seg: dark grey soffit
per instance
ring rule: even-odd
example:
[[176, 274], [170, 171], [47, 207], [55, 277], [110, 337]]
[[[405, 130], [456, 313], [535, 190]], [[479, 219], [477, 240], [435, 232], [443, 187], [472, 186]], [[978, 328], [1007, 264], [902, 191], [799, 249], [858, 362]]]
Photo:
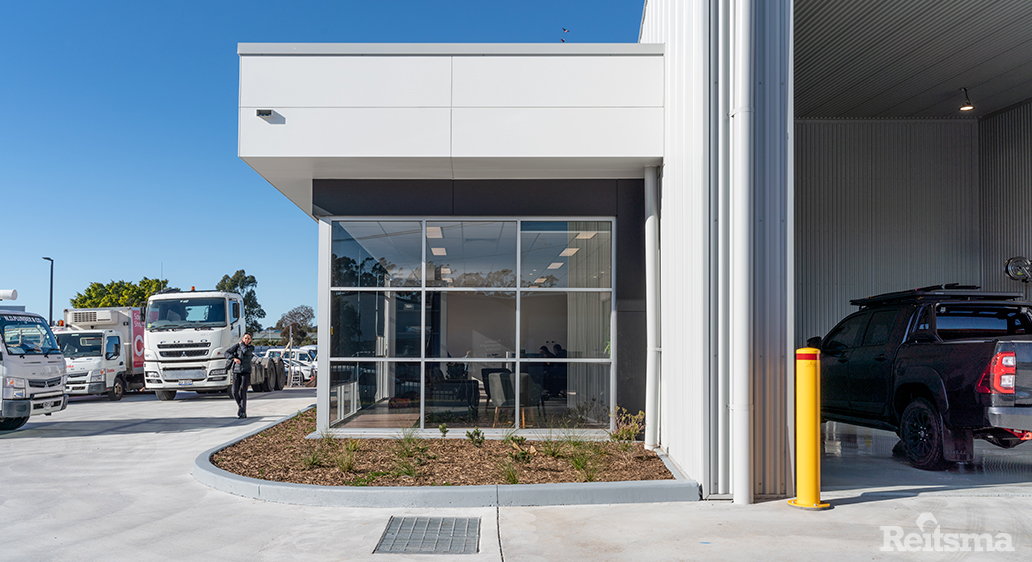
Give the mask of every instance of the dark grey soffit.
[[589, 216], [614, 216], [619, 214], [618, 186], [623, 182], [640, 186], [644, 180], [360, 180], [317, 179], [313, 181], [312, 201], [314, 214], [318, 216]]

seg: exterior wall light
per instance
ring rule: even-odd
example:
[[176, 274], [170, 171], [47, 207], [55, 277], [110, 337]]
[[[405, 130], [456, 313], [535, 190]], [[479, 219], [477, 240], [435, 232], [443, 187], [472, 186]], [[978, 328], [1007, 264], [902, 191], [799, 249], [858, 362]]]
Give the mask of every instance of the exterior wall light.
[[961, 111], [970, 111], [974, 109], [973, 104], [969, 101], [968, 93], [966, 88], [962, 88], [965, 98], [963, 105], [958, 109]]

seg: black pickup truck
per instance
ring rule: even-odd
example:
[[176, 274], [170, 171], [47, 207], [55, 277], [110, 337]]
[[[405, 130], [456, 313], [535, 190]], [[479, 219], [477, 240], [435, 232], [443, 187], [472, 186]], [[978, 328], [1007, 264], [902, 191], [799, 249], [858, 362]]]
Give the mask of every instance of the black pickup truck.
[[823, 419], [894, 431], [899, 435], [906, 458], [916, 468], [941, 471], [952, 463], [974, 460], [973, 438], [980, 438], [1007, 449], [1032, 438], [1032, 303], [1020, 300], [1021, 293], [983, 292], [978, 287], [950, 284], [879, 295], [850, 301], [861, 309], [842, 320], [823, 338], [811, 338], [807, 344], [821, 349], [821, 402]]

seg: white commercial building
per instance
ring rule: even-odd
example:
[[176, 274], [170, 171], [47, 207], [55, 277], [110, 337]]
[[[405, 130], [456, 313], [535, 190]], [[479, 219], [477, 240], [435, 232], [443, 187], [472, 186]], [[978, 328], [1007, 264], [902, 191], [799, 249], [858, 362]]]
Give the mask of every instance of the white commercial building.
[[[793, 353], [810, 335], [822, 335], [849, 309], [847, 300], [880, 292], [953, 281], [1006, 289], [998, 270], [1007, 256], [1031, 252], [1029, 228], [1013, 229], [1032, 208], [1032, 3], [1013, 1], [860, 3], [648, 0], [638, 44], [240, 44], [239, 156], [319, 224], [319, 343], [318, 422], [321, 430], [371, 433], [411, 426], [597, 430], [609, 428], [614, 406], [648, 412], [647, 443], [663, 448], [710, 498], [793, 495]], [[966, 87], [977, 110], [958, 113]]]

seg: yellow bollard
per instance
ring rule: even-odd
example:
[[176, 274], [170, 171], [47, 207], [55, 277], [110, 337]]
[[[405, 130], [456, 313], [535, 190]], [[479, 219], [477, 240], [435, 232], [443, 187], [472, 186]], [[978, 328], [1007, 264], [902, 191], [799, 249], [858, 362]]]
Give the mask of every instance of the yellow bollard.
[[821, 445], [820, 428], [820, 350], [813, 348], [801, 348], [796, 351], [796, 375], [795, 379], [796, 391], [796, 484], [797, 498], [788, 501], [789, 505], [809, 509], [828, 509], [830, 504], [820, 502], [820, 477], [821, 473], [820, 454]]

